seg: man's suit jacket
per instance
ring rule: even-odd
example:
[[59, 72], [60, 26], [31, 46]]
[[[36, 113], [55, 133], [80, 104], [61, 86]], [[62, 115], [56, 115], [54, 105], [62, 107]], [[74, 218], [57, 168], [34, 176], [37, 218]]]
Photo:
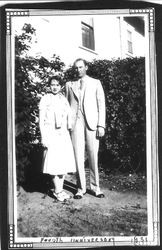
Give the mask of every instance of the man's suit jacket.
[[[84, 78], [85, 86], [84, 94], [82, 100], [82, 105], [85, 117], [86, 120], [88, 125], [91, 130], [96, 130], [98, 126], [105, 127], [105, 98], [103, 89], [100, 81], [96, 79], [90, 77], [86, 75]], [[72, 127], [74, 128], [79, 108], [79, 81], [75, 81], [71, 82], [67, 82], [66, 85], [66, 96], [70, 104], [72, 112]]]

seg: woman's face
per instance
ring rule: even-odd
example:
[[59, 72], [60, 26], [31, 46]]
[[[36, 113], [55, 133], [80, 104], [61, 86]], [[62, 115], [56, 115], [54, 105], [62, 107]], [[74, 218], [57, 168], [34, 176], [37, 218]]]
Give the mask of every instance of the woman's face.
[[50, 84], [50, 87], [53, 94], [57, 94], [61, 89], [61, 86], [57, 80], [53, 79]]

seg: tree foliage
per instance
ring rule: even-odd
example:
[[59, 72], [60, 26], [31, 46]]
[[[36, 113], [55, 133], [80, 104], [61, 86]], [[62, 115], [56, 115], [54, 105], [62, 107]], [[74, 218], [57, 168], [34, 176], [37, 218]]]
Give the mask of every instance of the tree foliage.
[[89, 74], [101, 80], [105, 91], [106, 103], [106, 134], [104, 142], [103, 140], [105, 150], [100, 155], [106, 157], [106, 163], [105, 161], [106, 168], [113, 169], [113, 165], [109, 167], [109, 160], [106, 156], [110, 155], [114, 161], [118, 162], [118, 167], [126, 171], [137, 171], [145, 170], [145, 151], [146, 140], [145, 136], [146, 132], [146, 119], [145, 96], [145, 65], [144, 58], [127, 58], [122, 60], [108, 61], [105, 60], [101, 61], [94, 61], [89, 67]]

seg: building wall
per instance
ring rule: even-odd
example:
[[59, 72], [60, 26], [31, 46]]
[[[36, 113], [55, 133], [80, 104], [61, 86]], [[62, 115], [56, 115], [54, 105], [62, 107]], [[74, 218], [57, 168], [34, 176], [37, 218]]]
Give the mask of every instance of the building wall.
[[[59, 56], [67, 65], [72, 64], [75, 59], [79, 57], [82, 57], [89, 61], [96, 59], [109, 59], [124, 58], [130, 56], [144, 56], [146, 51], [143, 51], [144, 45], [145, 40], [143, 36], [136, 32], [135, 28], [129, 24], [121, 17], [106, 15], [97, 15], [93, 16], [93, 23], [95, 39], [95, 52], [82, 46], [81, 21], [87, 22], [90, 16], [82, 15], [73, 16], [37, 17], [32, 17], [21, 19], [21, 28], [23, 25], [23, 20], [27, 23], [31, 23], [36, 30], [37, 39], [37, 43], [32, 45], [31, 54], [39, 54], [44, 56], [48, 58], [55, 54]], [[127, 53], [127, 30], [130, 30], [132, 32], [133, 54]], [[19, 30], [20, 24], [20, 16], [17, 22], [14, 23], [14, 28]]]
[[117, 58], [121, 56], [120, 45], [120, 36], [119, 29], [120, 31], [119, 23], [119, 19], [116, 17], [113, 18], [109, 16], [97, 16], [99, 17], [95, 18], [95, 23], [94, 27], [95, 31], [96, 51], [98, 53], [98, 57], [101, 59], [108, 59]]
[[[145, 56], [145, 40], [144, 36], [140, 34], [140, 33], [136, 31], [134, 27], [129, 24], [125, 21], [124, 21], [122, 17], [120, 18], [121, 26], [121, 35], [122, 49], [121, 58], [129, 57], [133, 57], [137, 56], [137, 57], [141, 56]], [[132, 31], [132, 38], [133, 50], [133, 54], [129, 53], [128, 54], [127, 45], [127, 33], [128, 29], [131, 33]]]

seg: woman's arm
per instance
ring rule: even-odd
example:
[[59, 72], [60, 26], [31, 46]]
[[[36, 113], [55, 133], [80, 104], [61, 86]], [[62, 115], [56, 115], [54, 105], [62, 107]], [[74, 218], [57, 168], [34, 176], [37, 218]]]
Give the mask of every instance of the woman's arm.
[[47, 146], [47, 138], [45, 126], [45, 122], [46, 106], [46, 100], [45, 96], [43, 96], [40, 102], [39, 107], [39, 125], [41, 136], [41, 141], [44, 146]]

